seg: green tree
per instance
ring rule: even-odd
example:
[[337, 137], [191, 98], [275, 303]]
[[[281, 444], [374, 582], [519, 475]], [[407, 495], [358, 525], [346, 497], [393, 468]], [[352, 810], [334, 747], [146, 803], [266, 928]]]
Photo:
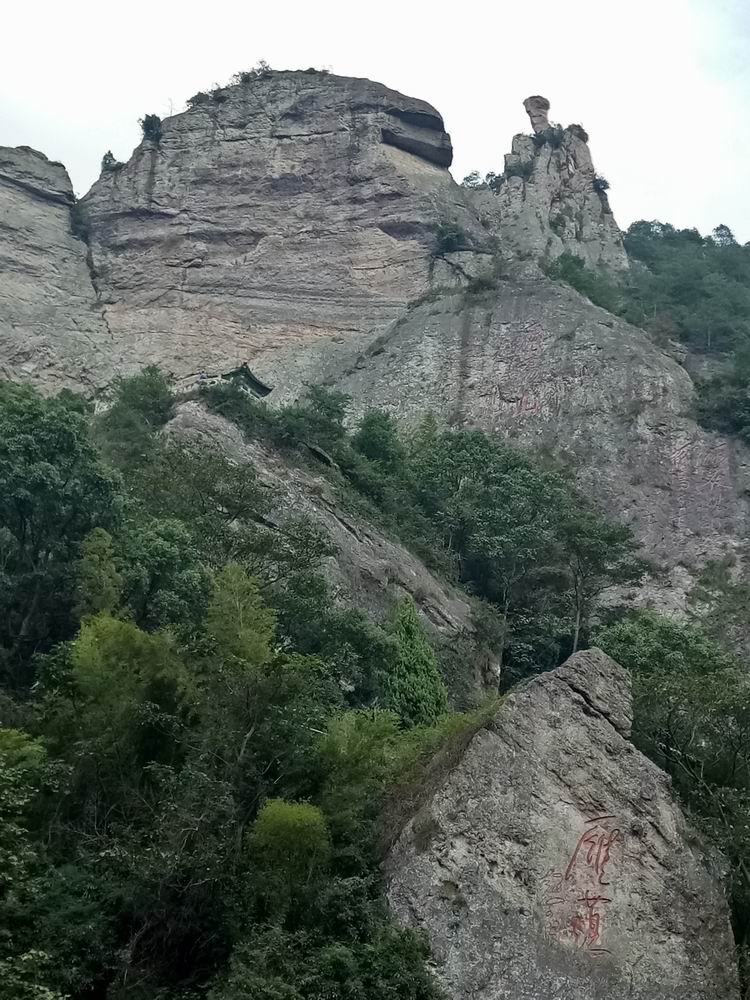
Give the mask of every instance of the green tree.
[[89, 439], [85, 413], [65, 397], [45, 399], [32, 389], [3, 382], [0, 386], [0, 671], [13, 685], [24, 685], [32, 679], [30, 663], [31, 655], [68, 636], [73, 624], [72, 575], [81, 542], [95, 526], [109, 527], [118, 520], [116, 482], [103, 465]]
[[698, 416], [702, 424], [707, 427], [725, 434], [735, 435], [750, 444], [750, 335], [748, 341], [737, 349], [726, 366], [724, 371], [712, 377], [698, 382]]
[[268, 661], [272, 652], [276, 620], [276, 614], [263, 601], [258, 583], [246, 574], [241, 566], [230, 563], [225, 565], [216, 577], [214, 593], [209, 604], [206, 624], [208, 632], [215, 640], [220, 654], [225, 658], [236, 658], [251, 666], [259, 666]]
[[381, 467], [392, 476], [402, 471], [405, 459], [405, 449], [400, 437], [396, 422], [390, 414], [380, 410], [370, 410], [362, 417], [356, 432], [352, 438], [352, 447], [370, 461]]
[[109, 461], [116, 466], [129, 472], [154, 458], [157, 443], [155, 432], [170, 420], [174, 410], [174, 399], [168, 378], [155, 366], [148, 366], [140, 374], [117, 380], [111, 406], [96, 421], [96, 437], [103, 452]]
[[74, 571], [76, 595], [75, 614], [79, 618], [105, 611], [110, 613], [119, 606], [123, 581], [115, 561], [115, 552], [112, 537], [101, 526], [92, 530], [81, 543], [80, 556], [75, 565]]
[[675, 788], [694, 812], [706, 832], [730, 862], [729, 884], [734, 930], [744, 964], [750, 956], [750, 871], [746, 861], [750, 847], [750, 678], [745, 667], [698, 628], [665, 619], [651, 613], [640, 613], [597, 632], [595, 642], [634, 673], [634, 738], [640, 747], [672, 776]]
[[629, 528], [611, 521], [592, 511], [588, 510], [573, 497], [573, 505], [562, 517], [556, 533], [562, 547], [567, 580], [566, 602], [570, 605], [572, 617], [572, 652], [577, 652], [582, 628], [586, 626], [602, 591], [615, 584], [638, 583], [645, 570], [645, 564], [636, 557], [638, 546]]
[[202, 562], [190, 531], [182, 522], [174, 519], [141, 518], [130, 520], [118, 543], [118, 554], [121, 564], [124, 603], [130, 608], [137, 624], [145, 628], [160, 628], [172, 625], [187, 629], [203, 619], [211, 588], [210, 574]]
[[158, 143], [161, 139], [162, 135], [162, 122], [160, 117], [154, 114], [147, 114], [141, 119], [138, 120], [141, 127], [144, 139], [150, 140]]
[[176, 740], [182, 722], [188, 717], [193, 694], [190, 679], [169, 635], [145, 633], [131, 623], [102, 614], [85, 622], [72, 645], [70, 656], [73, 710], [69, 720], [74, 727], [78, 742], [75, 752], [86, 765], [93, 764], [102, 783], [111, 782], [112, 773], [103, 773], [105, 759], [110, 760], [126, 781], [139, 780], [140, 770], [151, 761], [170, 762], [180, 753]]
[[310, 886], [319, 882], [330, 860], [331, 846], [325, 817], [319, 808], [309, 803], [288, 802], [281, 799], [273, 799], [266, 802], [256, 819], [249, 837], [249, 847], [252, 856], [263, 872], [263, 886], [262, 891], [269, 913], [281, 918], [287, 917], [289, 906], [308, 899]]
[[311, 930], [287, 932], [276, 926], [258, 926], [234, 952], [229, 973], [209, 993], [210, 1000], [318, 1000], [321, 996], [337, 1000], [383, 1000], [439, 1000], [441, 994], [434, 977], [426, 967], [429, 950], [424, 937], [407, 930], [397, 930], [382, 919], [371, 919], [367, 936], [339, 941]]
[[0, 939], [0, 999], [5, 1000], [64, 1000], [51, 986], [54, 977], [50, 975], [49, 956], [35, 946], [35, 929], [29, 925], [28, 915], [39, 894], [38, 878], [40, 865], [39, 853], [33, 844], [28, 827], [29, 806], [40, 789], [45, 752], [41, 744], [24, 733], [12, 729], [0, 728], [0, 925], [3, 929]]
[[155, 444], [150, 460], [129, 478], [133, 494], [149, 512], [163, 518], [178, 519], [189, 528], [204, 560], [211, 566], [220, 566], [229, 559], [250, 560], [256, 553], [268, 553], [267, 530], [263, 524], [274, 498], [273, 491], [261, 483], [253, 467], [231, 462], [217, 450], [202, 446], [168, 442]]
[[393, 622], [392, 631], [398, 643], [398, 655], [395, 662], [383, 679], [383, 683], [386, 705], [394, 710], [406, 726], [427, 725], [433, 723], [448, 710], [447, 692], [438, 670], [434, 653], [423, 631], [415, 606], [411, 600], [406, 599], [397, 606]]
[[676, 675], [694, 675], [731, 669], [734, 662], [732, 656], [697, 627], [650, 612], [643, 611], [596, 631], [593, 640], [614, 658], [642, 678], [667, 672]]
[[346, 394], [319, 386], [313, 386], [306, 391], [299, 403], [281, 410], [278, 418], [281, 436], [296, 442], [313, 443], [325, 448], [333, 448], [343, 440], [346, 434], [344, 423], [349, 398]]
[[710, 352], [734, 350], [747, 344], [750, 337], [750, 247], [738, 245], [727, 227], [717, 227], [712, 236], [702, 237], [696, 230], [680, 229], [657, 221], [632, 223], [625, 235], [625, 245], [629, 255], [642, 266], [631, 267], [628, 317], [650, 328], [664, 324], [664, 317], [668, 317], [675, 335], [695, 349]]

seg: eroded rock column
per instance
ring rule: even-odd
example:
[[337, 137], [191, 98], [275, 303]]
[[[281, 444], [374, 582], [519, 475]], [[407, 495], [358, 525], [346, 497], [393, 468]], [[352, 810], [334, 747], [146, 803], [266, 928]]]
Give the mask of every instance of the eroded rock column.
[[529, 116], [533, 130], [537, 134], [544, 132], [549, 126], [548, 112], [550, 108], [550, 104], [549, 100], [542, 96], [537, 95], [526, 98], [523, 103], [526, 111]]

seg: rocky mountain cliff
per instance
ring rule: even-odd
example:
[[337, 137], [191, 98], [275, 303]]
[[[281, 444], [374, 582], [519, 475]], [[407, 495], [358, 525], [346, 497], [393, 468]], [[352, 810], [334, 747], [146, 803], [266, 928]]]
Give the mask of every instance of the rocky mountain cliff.
[[32, 380], [51, 392], [66, 386], [82, 388], [91, 393], [112, 377], [114, 360], [110, 350], [110, 338], [90, 279], [86, 244], [74, 234], [72, 225], [75, 200], [71, 183], [64, 166], [27, 147], [11, 148], [0, 147], [0, 371], [5, 378]]
[[605, 1000], [628, 997], [634, 1000], [723, 1000], [738, 996], [727, 907], [703, 859], [701, 844], [673, 802], [666, 776], [628, 742], [632, 709], [628, 673], [598, 649], [576, 654], [563, 666], [536, 679], [511, 696], [492, 721], [476, 735], [458, 763], [435, 775], [422, 796], [423, 803], [392, 849], [388, 863], [391, 903], [405, 924], [428, 930], [438, 974], [450, 997], [478, 1000]]
[[144, 140], [124, 168], [104, 173], [82, 203], [88, 223], [95, 284], [116, 344], [118, 367], [136, 370], [146, 356], [181, 374], [205, 368], [222, 370], [247, 357], [279, 396], [294, 397], [301, 385], [331, 373], [402, 313], [407, 303], [450, 274], [444, 263], [434, 275], [434, 232], [442, 218], [461, 215], [478, 246], [489, 243], [486, 233], [472, 216], [448, 171], [453, 152], [441, 118], [431, 106], [366, 81], [319, 74], [281, 73], [232, 87], [199, 101], [186, 113], [164, 121], [160, 141]]
[[187, 380], [200, 369], [222, 371], [246, 359], [279, 401], [294, 398], [306, 384], [324, 382], [352, 394], [355, 412], [378, 404], [409, 420], [430, 409], [452, 421], [477, 426], [566, 454], [609, 511], [630, 523], [650, 553], [670, 568], [672, 581], [660, 599], [681, 607], [697, 566], [736, 549], [750, 522], [748, 451], [700, 429], [691, 417], [694, 388], [686, 371], [645, 335], [546, 277], [537, 264], [567, 251], [612, 270], [627, 267], [621, 236], [594, 170], [583, 128], [551, 126], [544, 97], [526, 100], [534, 134], [515, 136], [502, 181], [470, 190], [455, 183], [448, 170], [453, 150], [436, 109], [371, 82], [311, 72], [270, 73], [192, 100], [190, 110], [162, 122], [160, 139], [144, 139], [127, 164], [106, 170], [75, 211], [80, 240], [70, 232], [71, 187], [62, 167], [25, 148], [1, 152], [2, 250], [9, 276], [0, 299], [0, 338], [5, 373], [53, 389], [67, 383], [105, 389], [114, 377], [153, 362]]
[[[192, 98], [190, 110], [166, 120], [120, 165], [110, 162], [87, 196], [77, 203], [64, 168], [29, 148], [0, 149], [0, 370], [6, 378], [32, 381], [50, 393], [68, 385], [104, 397], [116, 378], [155, 363], [189, 386], [198, 371], [224, 372], [244, 361], [273, 389], [269, 402], [293, 400], [307, 385], [322, 383], [350, 394], [354, 415], [377, 405], [412, 423], [430, 409], [451, 425], [481, 428], [566, 459], [594, 500], [632, 525], [646, 552], [671, 572], [649, 595], [679, 610], [701, 565], [740, 546], [750, 524], [750, 456], [739, 444], [701, 429], [691, 416], [695, 388], [686, 370], [647, 336], [548, 276], [545, 265], [566, 252], [614, 272], [629, 267], [621, 238], [581, 127], [550, 125], [546, 98], [526, 99], [533, 134], [515, 136], [502, 177], [474, 187], [458, 186], [449, 173], [452, 143], [435, 108], [374, 83], [309, 71], [249, 74], [244, 82]], [[519, 689], [455, 762], [422, 790], [423, 807], [403, 831], [388, 860], [391, 905], [405, 924], [427, 928], [441, 979], [452, 998], [599, 998], [734, 1000], [737, 992], [727, 911], [715, 874], [700, 859], [703, 847], [670, 796], [667, 779], [627, 741], [631, 708], [628, 677], [616, 664], [594, 651]], [[166, 433], [206, 443], [238, 463], [252, 463], [285, 507], [324, 525], [335, 547], [327, 572], [342, 600], [380, 613], [405, 594], [412, 595], [437, 638], [456, 644], [474, 628], [468, 601], [366, 519], [343, 511], [326, 482], [192, 401], [182, 402]], [[475, 659], [470, 669], [479, 685], [493, 670]]]

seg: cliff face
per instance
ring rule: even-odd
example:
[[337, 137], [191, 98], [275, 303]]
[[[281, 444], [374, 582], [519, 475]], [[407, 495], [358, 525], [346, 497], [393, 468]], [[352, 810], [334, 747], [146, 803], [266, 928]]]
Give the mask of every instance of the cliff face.
[[701, 844], [672, 798], [667, 777], [628, 742], [632, 706], [628, 673], [598, 650], [575, 654], [562, 668], [537, 678], [509, 698], [489, 725], [475, 736], [458, 764], [434, 782], [420, 810], [406, 827], [388, 857], [389, 897], [396, 912], [407, 925], [428, 929], [438, 977], [452, 1000], [613, 1000], [736, 1000], [738, 993], [727, 905], [702, 857]]
[[136, 371], [146, 358], [182, 375], [202, 368], [224, 370], [247, 358], [266, 381], [277, 386], [276, 396], [294, 396], [304, 381], [314, 382], [341, 364], [373, 330], [377, 332], [399, 315], [408, 301], [424, 292], [433, 280], [435, 232], [438, 222], [459, 212], [477, 241], [487, 243], [487, 234], [462, 206], [462, 196], [447, 171], [453, 152], [441, 118], [431, 106], [365, 80], [290, 71], [231, 87], [163, 123], [160, 142], [143, 141], [124, 168], [104, 174], [83, 201], [91, 235], [91, 251], [103, 308], [113, 334], [116, 368]]
[[109, 376], [111, 369], [108, 332], [96, 305], [96, 296], [89, 273], [86, 243], [72, 234], [71, 211], [76, 200], [65, 167], [26, 147], [0, 149], [0, 372], [4, 378], [29, 379], [49, 390], [71, 387], [91, 390]]
[[[747, 449], [701, 430], [690, 416], [694, 392], [689, 375], [645, 335], [545, 276], [537, 261], [571, 251], [592, 266], [627, 267], [622, 238], [596, 177], [583, 130], [550, 126], [545, 98], [526, 100], [534, 136], [516, 136], [498, 192], [460, 188], [450, 177], [451, 143], [436, 109], [376, 84], [316, 73], [275, 73], [197, 99], [190, 111], [164, 121], [160, 140], [144, 140], [123, 167], [105, 172], [76, 210], [79, 239], [71, 227], [74, 200], [65, 169], [28, 148], [0, 149], [0, 372], [54, 391], [66, 385], [91, 392], [154, 362], [185, 380], [200, 369], [221, 373], [246, 360], [273, 389], [271, 401], [295, 398], [306, 384], [323, 382], [351, 394], [355, 413], [378, 405], [411, 422], [430, 410], [455, 425], [476, 426], [567, 456], [593, 499], [633, 526], [646, 551], [672, 572], [658, 599], [679, 607], [699, 565], [738, 546], [750, 527], [750, 460]], [[522, 688], [472, 741], [461, 762], [433, 786], [423, 809], [407, 826], [388, 860], [391, 902], [403, 922], [428, 929], [440, 976], [453, 1000], [566, 1000], [629, 997], [633, 1000], [732, 1000], [737, 996], [726, 907], [713, 876], [699, 861], [700, 845], [670, 796], [666, 778], [627, 742], [630, 696], [626, 674], [600, 653], [587, 653]], [[193, 402], [183, 403], [167, 432], [208, 443], [238, 462], [253, 462], [262, 480], [277, 491], [279, 511], [306, 514], [329, 531], [335, 550], [327, 572], [340, 600], [382, 613], [404, 594], [412, 595], [433, 633], [452, 645], [474, 637], [470, 609], [463, 596], [438, 581], [420, 561], [361, 517], [344, 510], [324, 478], [253, 441]], [[493, 673], [474, 656], [477, 686]]]
[[589, 148], [580, 127], [572, 126], [563, 130], [552, 127], [534, 137], [522, 134], [514, 136], [511, 153], [505, 156], [506, 179], [498, 191], [493, 208], [489, 213], [503, 245], [517, 253], [554, 258], [567, 251], [579, 256], [591, 267], [605, 266], [617, 270], [628, 268], [627, 259], [620, 232], [610, 208], [605, 189], [597, 190], [601, 182], [596, 176]]
[[6, 373], [53, 388], [66, 383], [100, 387], [151, 362], [187, 379], [198, 370], [226, 371], [245, 359], [273, 391], [271, 401], [292, 400], [306, 385], [323, 382], [351, 393], [357, 411], [377, 404], [409, 420], [429, 409], [458, 423], [500, 432], [513, 441], [549, 447], [574, 459], [581, 483], [615, 515], [631, 523], [648, 552], [669, 566], [673, 579], [660, 598], [679, 608], [695, 567], [736, 547], [750, 525], [748, 452], [728, 440], [704, 433], [691, 418], [693, 387], [687, 373], [645, 336], [544, 275], [535, 261], [572, 251], [592, 266], [627, 267], [621, 236], [596, 177], [582, 128], [551, 126], [544, 97], [526, 99], [533, 135], [516, 135], [498, 191], [458, 187], [448, 172], [452, 151], [442, 120], [433, 107], [370, 82], [316, 73], [283, 72], [262, 76], [197, 99], [190, 110], [163, 122], [160, 140], [144, 140], [126, 165], [103, 174], [78, 208], [87, 225], [90, 249], [69, 228], [70, 184], [62, 169], [29, 150], [5, 151], [0, 187], [5, 206], [2, 233], [11, 276], [0, 293], [0, 341]]

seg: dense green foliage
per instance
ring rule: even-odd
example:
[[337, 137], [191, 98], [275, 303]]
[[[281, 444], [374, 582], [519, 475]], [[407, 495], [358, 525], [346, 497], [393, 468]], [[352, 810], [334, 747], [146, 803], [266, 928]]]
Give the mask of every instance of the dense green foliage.
[[726, 226], [718, 226], [710, 236], [703, 237], [695, 230], [680, 230], [662, 223], [641, 221], [631, 225], [625, 235], [625, 246], [630, 257], [643, 266], [634, 268], [628, 306], [633, 317], [649, 327], [678, 337], [696, 350], [709, 352], [734, 350], [750, 344], [750, 246], [740, 246]]
[[434, 653], [423, 633], [415, 606], [410, 600], [406, 600], [397, 608], [393, 625], [393, 633], [397, 641], [398, 653], [392, 668], [386, 676], [384, 682], [384, 702], [408, 725], [428, 725], [436, 722], [448, 711], [448, 699], [447, 692], [439, 673]]
[[[110, 408], [96, 419], [73, 394], [46, 400], [30, 389], [0, 386], [2, 575], [0, 794], [0, 998], [48, 1000], [101, 997], [434, 997], [422, 940], [393, 926], [383, 902], [376, 848], [383, 796], [439, 739], [445, 723], [471, 724], [449, 714], [446, 691], [413, 606], [400, 608], [391, 624], [336, 606], [318, 566], [329, 544], [304, 518], [267, 519], [275, 497], [253, 474], [202, 448], [183, 446], [158, 433], [172, 414], [174, 401], [165, 378], [151, 368], [120, 384]], [[342, 434], [343, 402], [321, 393], [316, 411], [316, 436], [332, 446]], [[301, 416], [291, 407], [282, 436], [295, 434]]]
[[80, 403], [66, 394], [49, 401], [42, 400], [33, 390], [4, 383], [0, 385], [0, 678], [12, 687], [28, 684], [31, 677], [32, 656], [67, 635], [74, 596], [73, 570], [82, 541], [94, 527], [111, 528], [121, 517], [114, 476], [103, 463], [87, 434], [87, 418]]
[[585, 640], [597, 596], [609, 586], [638, 580], [644, 571], [629, 530], [602, 517], [577, 493], [569, 478], [479, 431], [442, 430], [430, 416], [412, 433], [401, 432], [391, 416], [381, 411], [366, 412], [352, 433], [345, 428], [346, 397], [316, 387], [300, 403], [274, 412], [232, 388], [218, 387], [208, 390], [208, 403], [248, 432], [289, 448], [324, 448], [332, 478], [379, 517], [426, 561], [492, 607], [491, 640], [500, 661], [504, 661], [506, 684], [531, 671], [549, 668]]
[[[411, 807], [429, 756], [445, 745], [459, 747], [487, 716], [450, 712], [454, 677], [423, 630], [415, 603], [402, 599], [383, 622], [337, 604], [320, 569], [330, 543], [306, 518], [280, 516], [273, 490], [217, 452], [159, 433], [173, 413], [174, 399], [161, 373], [151, 368], [119, 385], [109, 410], [96, 417], [69, 392], [50, 399], [14, 386], [0, 386], [0, 511], [2, 515], [0, 801], [0, 998], [173, 1000], [438, 998], [422, 938], [394, 926], [384, 903], [379, 854]], [[272, 411], [234, 388], [215, 387], [203, 399], [246, 431], [323, 470], [345, 502], [364, 509], [477, 599], [473, 657], [484, 644], [505, 667], [505, 682], [554, 664], [590, 636], [594, 607], [602, 590], [642, 574], [630, 532], [603, 519], [576, 493], [570, 478], [480, 432], [441, 429], [431, 417], [407, 433], [385, 412], [370, 411], [349, 431], [346, 396], [318, 388], [291, 406]], [[661, 714], [669, 704], [702, 704], [695, 753], [721, 787], [721, 810], [685, 793], [733, 859], [744, 845], [738, 819], [732, 840], [720, 821], [730, 808], [741, 817], [746, 767], [740, 750], [730, 775], [717, 715], [704, 692], [713, 691], [737, 744], [744, 731], [741, 698], [721, 689], [728, 677], [739, 686], [735, 664], [699, 635], [637, 621], [610, 626], [599, 639], [658, 689], [658, 704], [643, 703], [643, 746], [662, 761]], [[737, 927], [741, 936], [744, 891], [735, 880]], [[692, 740], [678, 713], [671, 739]]]
[[705, 426], [723, 433], [736, 435], [746, 443], [750, 445], [750, 333], [744, 346], [729, 354], [723, 371], [699, 383], [699, 418]]

